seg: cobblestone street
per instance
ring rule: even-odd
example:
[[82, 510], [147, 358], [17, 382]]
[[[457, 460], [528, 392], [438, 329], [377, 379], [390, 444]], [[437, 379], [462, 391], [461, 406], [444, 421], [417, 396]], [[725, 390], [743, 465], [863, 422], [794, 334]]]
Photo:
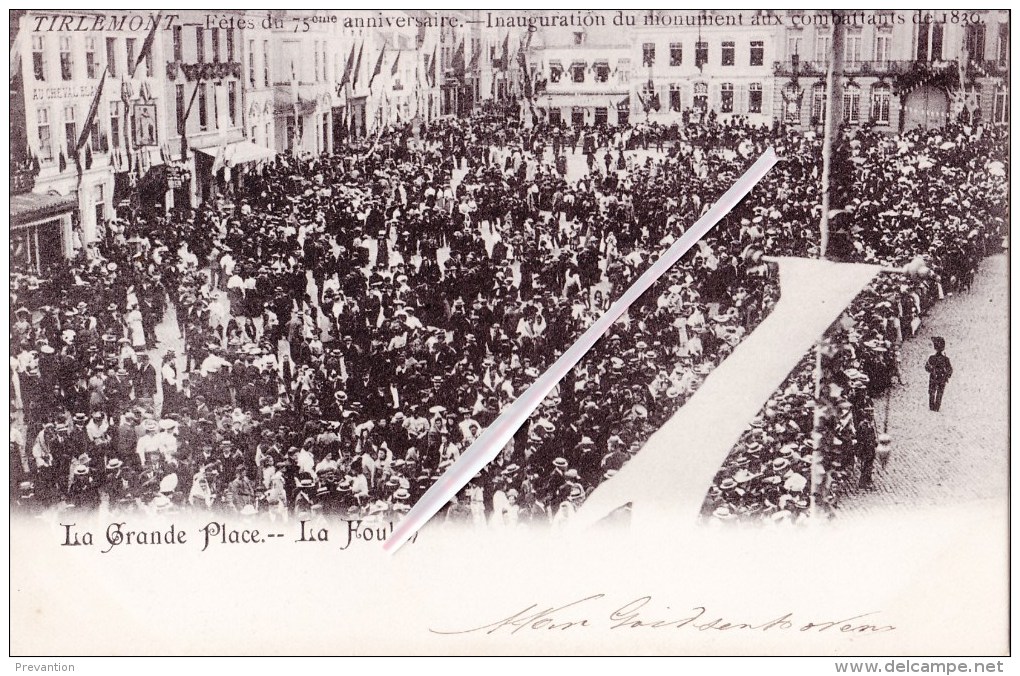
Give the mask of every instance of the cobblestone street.
[[[984, 260], [971, 291], [945, 298], [925, 317], [916, 337], [904, 343], [901, 350], [901, 368], [906, 385], [894, 387], [890, 403], [888, 431], [892, 438], [892, 454], [884, 471], [876, 464], [874, 489], [844, 497], [836, 516], [848, 519], [881, 511], [910, 509], [985, 501], [1002, 505], [1008, 496], [1008, 297], [1007, 256], [1000, 254]], [[947, 341], [946, 354], [951, 360], [955, 372], [947, 387], [940, 413], [928, 410], [927, 374], [923, 368], [928, 356], [933, 353], [930, 337], [942, 335]], [[885, 419], [885, 401], [877, 401], [876, 420], [880, 431]]]

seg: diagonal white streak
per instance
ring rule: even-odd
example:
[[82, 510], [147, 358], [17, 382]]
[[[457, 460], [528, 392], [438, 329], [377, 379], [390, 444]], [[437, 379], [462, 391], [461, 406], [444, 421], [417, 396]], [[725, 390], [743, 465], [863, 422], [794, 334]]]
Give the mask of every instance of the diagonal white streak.
[[383, 546], [386, 551], [395, 551], [447, 503], [498, 454], [546, 396], [642, 294], [646, 291], [699, 240], [742, 200], [777, 162], [774, 150], [770, 148], [749, 168], [721, 198], [624, 292], [622, 296], [483, 432], [467, 450], [433, 485], [418, 501], [399, 524]]

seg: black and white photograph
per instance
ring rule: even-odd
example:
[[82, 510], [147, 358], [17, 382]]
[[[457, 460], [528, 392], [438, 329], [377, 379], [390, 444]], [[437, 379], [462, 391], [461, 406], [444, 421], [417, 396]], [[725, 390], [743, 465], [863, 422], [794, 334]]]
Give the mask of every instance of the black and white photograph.
[[824, 656], [820, 670], [848, 670], [854, 655], [1009, 655], [1009, 279], [1010, 15], [1008, 10], [30, 10], [10, 10], [10, 436], [11, 656], [544, 654]]

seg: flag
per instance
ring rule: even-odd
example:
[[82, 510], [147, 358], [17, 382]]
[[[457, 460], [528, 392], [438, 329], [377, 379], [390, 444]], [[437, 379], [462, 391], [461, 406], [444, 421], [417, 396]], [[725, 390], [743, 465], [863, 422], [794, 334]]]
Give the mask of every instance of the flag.
[[99, 83], [96, 89], [80, 135], [75, 146], [75, 153], [83, 146], [90, 133], [95, 121], [99, 103], [103, 90], [106, 76], [108, 71], [105, 67]]
[[781, 296], [770, 314], [712, 371], [690, 399], [655, 433], [617, 475], [595, 488], [569, 525], [574, 528], [588, 527], [627, 502], [632, 503], [632, 527], [662, 527], [666, 518], [670, 528], [696, 521], [709, 488], [729, 452], [770, 397], [797, 366], [809, 349], [881, 270], [878, 266], [784, 257], [779, 259]]
[[216, 156], [212, 165], [211, 172], [214, 175], [221, 169], [226, 166], [226, 157], [228, 149], [228, 145], [226, 140], [224, 140], [217, 152]]
[[390, 73], [391, 77], [396, 76], [398, 70], [398, 66], [400, 59], [400, 51], [398, 51], [395, 59], [392, 65]]
[[380, 73], [382, 68], [382, 64], [385, 56], [386, 47], [385, 43], [384, 43], [376, 64], [373, 71], [368, 87], [369, 86], [370, 90], [375, 79]]
[[465, 72], [465, 41], [462, 39], [453, 57], [452, 66], [456, 76], [462, 78]]
[[474, 70], [478, 65], [479, 58], [481, 53], [481, 46], [480, 41], [474, 48], [468, 67], [468, 70]]
[[138, 67], [142, 62], [151, 52], [155, 37], [161, 18], [162, 11], [159, 11], [154, 21], [153, 25], [144, 41], [136, 61], [131, 72], [131, 77], [133, 77]]
[[429, 87], [434, 87], [436, 84], [436, 75], [437, 47], [434, 47], [434, 51], [431, 60], [427, 74], [427, 78], [429, 82]]
[[530, 75], [528, 71], [524, 44], [523, 41], [518, 52], [518, 59], [519, 65], [523, 74], [524, 86], [524, 97], [529, 100], [532, 96], [532, 93]]
[[510, 35], [509, 31], [508, 31], [503, 43], [501, 56], [500, 59], [500, 64], [499, 68], [502, 70], [506, 70], [509, 66], [509, 39]]
[[355, 45], [352, 43], [351, 49], [347, 60], [345, 66], [344, 72], [338, 87], [337, 92], [339, 97], [341, 91], [350, 80], [354, 63], [355, 51]]
[[356, 87], [360, 76], [361, 68], [362, 56], [364, 47], [364, 43], [363, 41], [358, 53], [357, 58], [354, 69], [353, 83], [352, 86]]

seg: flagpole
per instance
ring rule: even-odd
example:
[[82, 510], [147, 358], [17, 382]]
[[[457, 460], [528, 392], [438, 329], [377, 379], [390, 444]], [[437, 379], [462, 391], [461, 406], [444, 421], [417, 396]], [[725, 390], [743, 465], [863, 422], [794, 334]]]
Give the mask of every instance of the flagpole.
[[[832, 17], [833, 32], [829, 47], [829, 68], [827, 73], [823, 146], [822, 151], [823, 166], [821, 179], [822, 187], [819, 258], [825, 259], [829, 238], [829, 215], [831, 200], [831, 172], [833, 144], [838, 133], [839, 120], [835, 98], [843, 67], [844, 26], [840, 10], [833, 10]], [[814, 374], [814, 401], [813, 438], [814, 446], [811, 458], [809, 515], [812, 520], [822, 517], [826, 492], [824, 454], [832, 444], [832, 403], [829, 396], [823, 393], [823, 358], [828, 345], [824, 333], [816, 347]]]

